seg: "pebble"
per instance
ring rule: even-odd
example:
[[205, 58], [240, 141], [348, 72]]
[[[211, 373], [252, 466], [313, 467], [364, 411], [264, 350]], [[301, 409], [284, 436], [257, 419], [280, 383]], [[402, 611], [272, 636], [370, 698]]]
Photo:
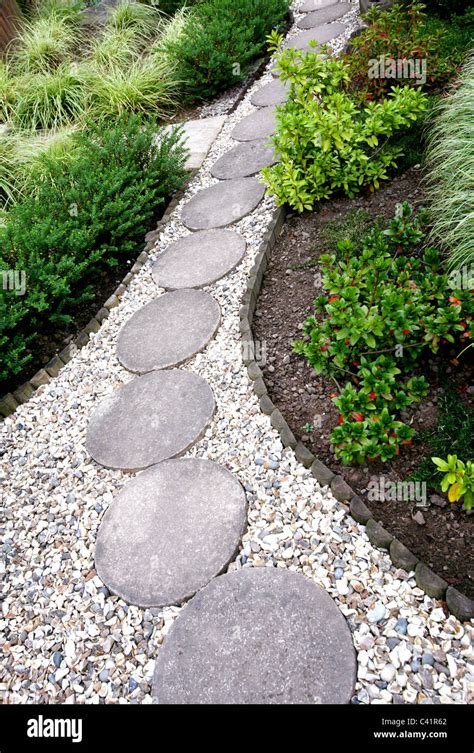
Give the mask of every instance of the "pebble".
[[386, 614], [386, 609], [382, 602], [378, 601], [373, 609], [369, 610], [367, 614], [367, 618], [369, 622], [373, 623], [377, 623], [381, 621], [385, 618]]
[[408, 625], [408, 621], [404, 618], [399, 618], [394, 626], [394, 630], [399, 633], [403, 635], [407, 635]]

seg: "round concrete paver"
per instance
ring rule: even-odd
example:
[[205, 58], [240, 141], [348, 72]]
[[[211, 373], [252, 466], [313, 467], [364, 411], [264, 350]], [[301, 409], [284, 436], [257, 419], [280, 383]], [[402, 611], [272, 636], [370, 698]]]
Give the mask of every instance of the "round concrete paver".
[[215, 229], [196, 232], [178, 240], [169, 246], [159, 257], [152, 269], [153, 280], [161, 287], [173, 290], [184, 288], [193, 288], [205, 286], [214, 282], [230, 272], [239, 264], [245, 253], [246, 247], [245, 239], [237, 233], [224, 229]]
[[335, 22], [335, 23], [324, 25], [304, 31], [290, 39], [284, 46], [286, 48], [293, 48], [305, 51], [315, 52], [316, 48], [309, 45], [310, 41], [315, 41], [318, 45], [326, 43], [335, 38], [344, 32], [347, 27], [344, 23]]
[[275, 133], [276, 127], [276, 111], [274, 106], [260, 108], [242, 119], [234, 128], [231, 133], [231, 137], [238, 141], [249, 141], [257, 139], [264, 139]]
[[254, 141], [242, 142], [221, 156], [211, 168], [211, 173], [214, 177], [225, 180], [249, 176], [256, 174], [264, 167], [275, 164], [276, 161], [274, 148], [270, 145], [267, 139], [260, 139]]
[[190, 597], [224, 569], [236, 552], [246, 524], [246, 501], [245, 494], [238, 480], [224, 468], [209, 460], [192, 458], [165, 461], [139, 475], [127, 484], [110, 506], [100, 526], [97, 540], [95, 561], [98, 574], [109, 589], [131, 604], [143, 607], [157, 607], [180, 603]]
[[166, 371], [157, 371], [135, 378], [102, 402], [91, 416], [87, 434], [86, 447], [93, 459], [104, 466], [131, 471], [142, 469], [185, 451], [201, 436], [213, 415], [215, 407], [213, 394], [207, 382], [199, 376], [187, 371], [174, 369]]
[[299, 12], [304, 13], [310, 12], [324, 8], [330, 6], [338, 4], [338, 0], [306, 0], [303, 4], [298, 10]]
[[181, 218], [186, 227], [192, 230], [201, 230], [222, 227], [238, 221], [243, 217], [255, 209], [265, 194], [265, 187], [254, 178], [242, 178], [235, 180], [229, 180], [199, 191], [183, 208]]
[[218, 577], [195, 596], [178, 617], [165, 640], [159, 654], [154, 676], [153, 693], [159, 704], [344, 704], [350, 702], [356, 677], [356, 659], [350, 631], [342, 614], [327, 593], [301, 574], [282, 569], [266, 568], [246, 568]]
[[204, 348], [214, 335], [220, 323], [220, 307], [212, 296], [202, 290], [183, 289], [163, 295], [147, 304], [134, 314], [122, 329], [119, 335], [117, 347], [117, 356], [121, 364], [130, 371], [142, 374], [151, 371], [179, 365]]
[[283, 82], [279, 80], [275, 80], [265, 85], [254, 93], [251, 98], [251, 103], [255, 106], [262, 107], [275, 105], [284, 103], [287, 97], [289, 86], [288, 82]]
[[297, 26], [302, 29], [309, 29], [314, 28], [323, 24], [332, 22], [346, 14], [346, 13], [354, 7], [347, 3], [342, 2], [335, 5], [329, 6], [325, 8], [315, 9], [299, 21], [298, 21]]

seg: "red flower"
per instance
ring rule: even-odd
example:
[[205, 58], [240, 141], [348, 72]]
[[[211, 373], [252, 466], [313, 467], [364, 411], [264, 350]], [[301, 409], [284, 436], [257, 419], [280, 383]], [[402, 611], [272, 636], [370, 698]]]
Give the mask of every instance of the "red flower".
[[461, 300], [455, 296], [450, 296], [449, 298], [449, 302], [455, 305], [461, 305]]
[[332, 295], [328, 300], [329, 303], [331, 303], [335, 301], [340, 299], [340, 296], [338, 295]]
[[364, 421], [364, 416], [361, 414], [357, 412], [354, 411], [353, 410], [352, 415], [357, 422], [361, 422]]
[[376, 398], [376, 393], [373, 391], [372, 391], [369, 396], [370, 400], [375, 400]]
[[344, 419], [342, 414], [340, 414], [338, 418], [338, 420], [337, 424], [340, 425], [343, 423]]
[[403, 334], [406, 335], [410, 334], [410, 330], [408, 329], [403, 329]]

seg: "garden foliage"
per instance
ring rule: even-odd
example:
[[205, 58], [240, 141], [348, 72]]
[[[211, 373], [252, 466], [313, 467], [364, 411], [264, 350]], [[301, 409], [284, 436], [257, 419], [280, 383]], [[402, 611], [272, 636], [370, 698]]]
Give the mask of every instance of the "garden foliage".
[[19, 202], [9, 213], [5, 227], [0, 230], [0, 271], [12, 269], [25, 270], [27, 275], [26, 295], [18, 297], [14, 291], [0, 291], [0, 349], [1, 353], [0, 380], [20, 372], [29, 359], [28, 344], [44, 325], [68, 321], [75, 306], [88, 299], [94, 277], [106, 267], [133, 256], [140, 249], [144, 235], [167, 198], [184, 183], [185, 175], [184, 165], [186, 153], [181, 144], [179, 131], [163, 134], [156, 124], [136, 116], [124, 115], [114, 124], [91, 123], [86, 131], [72, 136], [79, 154], [71, 161], [44, 158], [45, 166], [50, 168], [35, 195]]
[[399, 453], [401, 445], [411, 443], [414, 431], [399, 419], [399, 414], [424, 396], [428, 386], [424, 377], [412, 374], [427, 352], [437, 353], [444, 345], [452, 343], [464, 346], [472, 339], [474, 304], [470, 290], [450, 290], [448, 276], [443, 273], [440, 256], [434, 248], [426, 248], [422, 255], [419, 249], [427, 238], [422, 216], [414, 217], [407, 203], [399, 206], [395, 217], [384, 231], [378, 224], [362, 241], [359, 250], [352, 241], [339, 241], [337, 254], [322, 256], [323, 284], [328, 294], [315, 299], [316, 314], [305, 322], [306, 339], [295, 344], [295, 351], [305, 356], [316, 370], [346, 381], [334, 403], [340, 410], [339, 422], [330, 436], [336, 455], [345, 464], [378, 460], [387, 461]]
[[371, 102], [361, 108], [354, 102], [348, 89], [349, 75], [347, 65], [340, 59], [326, 58], [316, 53], [306, 53], [290, 49], [282, 53], [278, 62], [283, 80], [289, 81], [290, 87], [287, 102], [278, 108], [277, 129], [273, 140], [280, 159], [277, 164], [262, 171], [266, 183], [279, 205], [286, 203], [298, 211], [312, 208], [316, 201], [327, 198], [337, 191], [342, 191], [352, 198], [363, 186], [378, 187], [380, 181], [387, 178], [389, 168], [395, 166], [397, 159], [402, 153], [402, 147], [392, 144], [390, 139], [396, 132], [409, 126], [422, 117], [427, 108], [426, 97], [421, 91], [407, 87], [394, 89], [384, 101], [379, 103]]

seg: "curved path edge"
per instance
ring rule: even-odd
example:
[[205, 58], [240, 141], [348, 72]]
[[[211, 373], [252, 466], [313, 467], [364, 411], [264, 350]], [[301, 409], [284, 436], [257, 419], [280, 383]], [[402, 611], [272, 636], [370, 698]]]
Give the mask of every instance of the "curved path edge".
[[252, 331], [252, 324], [264, 275], [272, 252], [285, 220], [286, 214], [284, 207], [279, 207], [275, 212], [272, 220], [264, 236], [248, 279], [240, 310], [240, 329], [244, 354], [243, 358], [262, 412], [270, 417], [272, 426], [279, 432], [283, 446], [293, 449], [298, 461], [311, 471], [314, 478], [323, 486], [329, 486], [339, 505], [360, 524], [366, 527], [366, 533], [372, 545], [388, 551], [392, 564], [409, 572], [414, 571], [417, 586], [430, 597], [445, 601], [449, 610], [461, 621], [467, 621], [474, 618], [474, 602], [439, 576], [379, 523], [365, 503], [347, 483], [342, 476], [334, 473], [301, 443], [297, 441], [284, 416], [271, 400], [258, 363], [257, 348]]

